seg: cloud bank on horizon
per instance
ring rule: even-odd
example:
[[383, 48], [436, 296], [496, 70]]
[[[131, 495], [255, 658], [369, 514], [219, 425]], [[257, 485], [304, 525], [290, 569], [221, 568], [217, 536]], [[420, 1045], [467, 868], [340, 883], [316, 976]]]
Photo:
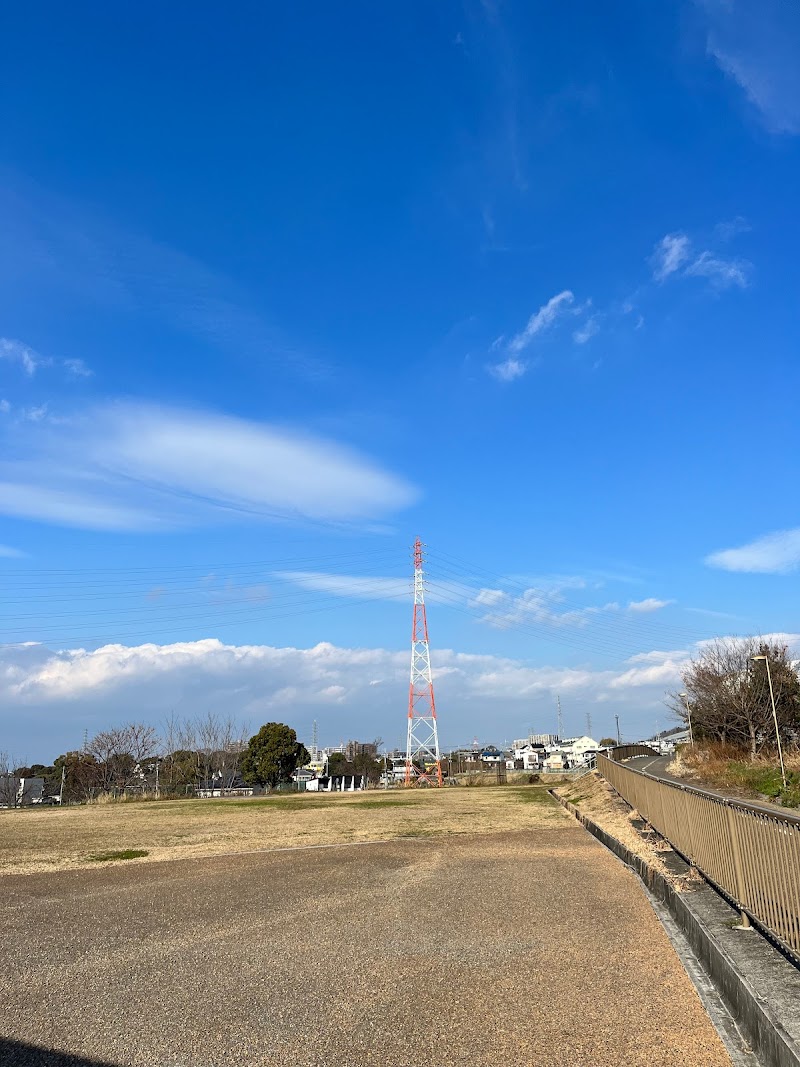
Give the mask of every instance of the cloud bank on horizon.
[[[107, 645], [91, 651], [81, 648], [53, 651], [38, 643], [0, 647], [0, 695], [6, 720], [4, 745], [20, 756], [53, 758], [58, 752], [32, 752], [40, 733], [26, 729], [26, 720], [33, 714], [62, 747], [77, 748], [84, 729], [95, 730], [132, 718], [158, 723], [171, 712], [193, 715], [223, 707], [253, 727], [274, 718], [290, 722], [308, 736], [312, 719], [318, 719], [324, 743], [336, 743], [343, 735], [365, 737], [396, 727], [397, 738], [384, 737], [391, 744], [402, 743], [408, 684], [408, 652], [377, 648], [343, 648], [324, 642], [310, 648], [281, 648], [263, 645], [230, 645], [213, 638], [169, 644]], [[534, 719], [546, 733], [552, 726], [554, 691], [560, 693], [575, 731], [583, 730], [585, 711], [591, 711], [600, 730], [607, 733], [613, 722], [613, 712], [602, 710], [613, 700], [614, 709], [625, 708], [626, 728], [635, 733], [661, 707], [665, 688], [677, 683], [680, 668], [690, 651], [661, 652], [632, 658], [616, 670], [532, 665], [510, 657], [461, 653], [451, 649], [438, 649], [432, 655], [443, 745], [467, 744], [474, 734], [502, 745], [505, 738], [523, 734]]]

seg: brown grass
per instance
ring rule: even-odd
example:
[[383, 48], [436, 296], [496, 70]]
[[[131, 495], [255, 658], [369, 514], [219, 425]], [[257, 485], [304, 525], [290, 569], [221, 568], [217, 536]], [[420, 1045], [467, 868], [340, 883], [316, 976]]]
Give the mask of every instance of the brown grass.
[[693, 746], [681, 746], [668, 767], [669, 772], [701, 787], [706, 786], [741, 798], [771, 801], [790, 807], [800, 806], [800, 749], [793, 745], [783, 753], [787, 776], [787, 786], [783, 787], [777, 754], [772, 752], [753, 757], [734, 746], [704, 742]]
[[656, 845], [644, 839], [632, 824], [632, 819], [639, 816], [611, 788], [598, 773], [594, 772], [571, 784], [557, 787], [554, 792], [576, 806], [578, 810], [623, 844], [632, 852], [642, 858], [675, 884], [680, 879], [675, 879], [663, 862], [660, 852], [671, 849], [663, 844]]
[[136, 863], [277, 848], [389, 839], [398, 837], [497, 832], [557, 824], [565, 815], [541, 785], [515, 787], [374, 792], [349, 796], [303, 794], [252, 799], [168, 801], [0, 811], [0, 875], [97, 866], [92, 857], [108, 852], [147, 850], [147, 856], [129, 861]]

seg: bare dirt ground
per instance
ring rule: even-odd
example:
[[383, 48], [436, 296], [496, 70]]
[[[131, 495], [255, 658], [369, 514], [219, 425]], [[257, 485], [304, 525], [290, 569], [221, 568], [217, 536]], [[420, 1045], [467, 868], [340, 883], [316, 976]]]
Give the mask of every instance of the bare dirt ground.
[[[539, 1065], [543, 1067], [725, 1067], [730, 1062], [693, 988], [638, 884], [638, 880], [561, 809], [502, 797], [500, 789], [418, 801], [454, 821], [457, 833], [365, 845], [111, 866], [3, 877], [0, 916], [4, 932], [4, 979], [0, 1010], [0, 1060], [9, 1067], [75, 1067], [90, 1063], [160, 1067], [219, 1067], [233, 1063], [255, 1067], [405, 1067], [412, 1063]], [[477, 834], [459, 833], [470, 820], [486, 822], [530, 818], [531, 829]], [[346, 819], [360, 817], [422, 819], [421, 813], [401, 808], [347, 813]]]
[[91, 857], [113, 850], [146, 850], [148, 856], [124, 862], [135, 865], [172, 858], [200, 857], [252, 850], [436, 835], [527, 829], [563, 820], [564, 814], [548, 795], [545, 786], [485, 787], [436, 790], [378, 790], [352, 794], [284, 794], [266, 798], [112, 803], [58, 808], [34, 808], [0, 811], [0, 874], [28, 873], [97, 866]]

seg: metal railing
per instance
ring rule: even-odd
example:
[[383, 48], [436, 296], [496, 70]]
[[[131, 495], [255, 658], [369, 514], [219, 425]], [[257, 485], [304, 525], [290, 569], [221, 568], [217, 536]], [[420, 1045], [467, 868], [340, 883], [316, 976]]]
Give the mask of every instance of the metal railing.
[[597, 769], [623, 799], [638, 811], [640, 815], [741, 912], [745, 926], [751, 920], [780, 945], [795, 961], [800, 962], [800, 817], [761, 805], [726, 798], [690, 786], [659, 779], [600, 755], [597, 759]]
[[616, 761], [620, 761], [639, 756], [658, 756], [659, 754], [656, 750], [647, 745], [639, 743], [623, 745], [615, 746], [610, 753], [610, 758]]

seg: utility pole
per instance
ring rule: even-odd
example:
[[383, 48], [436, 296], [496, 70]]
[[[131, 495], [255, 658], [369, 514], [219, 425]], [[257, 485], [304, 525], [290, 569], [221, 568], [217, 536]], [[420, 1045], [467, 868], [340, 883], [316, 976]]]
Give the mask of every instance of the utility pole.
[[620, 729], [619, 720], [619, 715], [615, 714], [617, 741], [618, 745], [621, 745]]
[[592, 737], [592, 723], [591, 714], [588, 710], [586, 713], [586, 722], [587, 736]]
[[[416, 778], [416, 782], [424, 781], [438, 786], [442, 786], [442, 773], [430, 656], [426, 611], [424, 599], [423, 545], [418, 537], [414, 545], [414, 599], [411, 653], [411, 667], [408, 712], [405, 781], [406, 786], [413, 784], [413, 761], [415, 757], [423, 762], [423, 772]], [[424, 765], [426, 759], [434, 764], [434, 771], [429, 776]]]
[[312, 739], [312, 758], [316, 763], [318, 760], [318, 724], [316, 719], [313, 720]]
[[63, 804], [63, 795], [65, 782], [66, 766], [66, 758], [65, 761], [62, 765], [62, 771], [60, 788], [59, 797], [59, 806], [61, 807]]
[[557, 695], [557, 733], [560, 741], [563, 737], [563, 718], [560, 695]]

